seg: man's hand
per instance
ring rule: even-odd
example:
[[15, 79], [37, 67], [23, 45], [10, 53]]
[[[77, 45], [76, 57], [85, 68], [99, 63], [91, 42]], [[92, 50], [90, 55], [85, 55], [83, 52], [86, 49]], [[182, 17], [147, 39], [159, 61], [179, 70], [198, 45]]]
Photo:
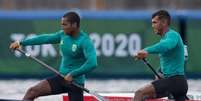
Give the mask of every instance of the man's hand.
[[16, 42], [11, 43], [9, 47], [11, 49], [15, 49], [20, 48], [20, 46], [19, 41], [14, 41]]
[[72, 74], [68, 74], [63, 78], [68, 82], [72, 82], [73, 78], [71, 75]]
[[144, 50], [139, 50], [141, 51], [137, 52], [138, 53], [133, 56], [138, 59], [143, 59], [147, 57], [148, 56], [148, 52]]

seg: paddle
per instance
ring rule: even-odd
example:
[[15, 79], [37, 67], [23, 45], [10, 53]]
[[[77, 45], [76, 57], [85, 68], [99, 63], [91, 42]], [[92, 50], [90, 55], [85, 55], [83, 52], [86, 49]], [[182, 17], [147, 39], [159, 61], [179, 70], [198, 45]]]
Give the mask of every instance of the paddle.
[[146, 64], [152, 71], [159, 79], [163, 79], [162, 78], [155, 70], [147, 61], [144, 57], [142, 60], [143, 60], [144, 64]]
[[[42, 61], [33, 56], [30, 55], [32, 54], [26, 53], [26, 52], [22, 50], [17, 48], [16, 50], [22, 53], [27, 57], [30, 58], [38, 63], [51, 71], [56, 74], [62, 77], [63, 79], [64, 77], [64, 75], [60, 74], [57, 70], [52, 67], [48, 65]], [[95, 92], [93, 92], [89, 90], [88, 89], [81, 86], [73, 82], [72, 83], [73, 85], [79, 88], [88, 93], [92, 95], [99, 101], [107, 101], [105, 98]]]
[[21, 100], [9, 99], [0, 99], [0, 101], [31, 101], [29, 100]]
[[[144, 64], [146, 64], [152, 71], [159, 79], [163, 79], [162, 78], [156, 71], [145, 58], [141, 59], [143, 60]], [[190, 99], [186, 96], [184, 97], [188, 100]], [[171, 95], [168, 96], [173, 97]]]

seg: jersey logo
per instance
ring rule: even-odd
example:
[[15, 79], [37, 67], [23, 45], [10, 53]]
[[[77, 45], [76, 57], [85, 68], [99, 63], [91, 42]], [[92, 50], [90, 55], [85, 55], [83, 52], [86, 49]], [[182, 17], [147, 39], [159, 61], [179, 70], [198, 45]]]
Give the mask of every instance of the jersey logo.
[[72, 46], [72, 50], [74, 53], [77, 49], [77, 46], [78, 45], [74, 44]]
[[64, 43], [62, 39], [60, 42], [60, 45], [64, 45], [62, 44]]

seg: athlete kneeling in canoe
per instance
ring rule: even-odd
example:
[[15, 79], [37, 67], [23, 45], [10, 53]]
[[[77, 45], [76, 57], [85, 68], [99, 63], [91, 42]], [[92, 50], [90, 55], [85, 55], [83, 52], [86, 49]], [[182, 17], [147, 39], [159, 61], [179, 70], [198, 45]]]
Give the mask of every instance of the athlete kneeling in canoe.
[[175, 101], [185, 101], [186, 93], [187, 95], [188, 86], [184, 71], [184, 45], [179, 33], [169, 27], [171, 20], [171, 18], [168, 12], [164, 10], [162, 10], [155, 12], [152, 16], [152, 26], [155, 33], [161, 36], [160, 42], [157, 43], [151, 46], [144, 48], [145, 49], [139, 51], [135, 56], [135, 57], [139, 59], [143, 59], [147, 57], [149, 53], [150, 54], [159, 54], [161, 71], [163, 75], [162, 79], [159, 79], [152, 82], [139, 89], [135, 92], [134, 101], [141, 101], [145, 98], [143, 97], [154, 98], [159, 98], [167, 96], [167, 94], [171, 94], [174, 97]]
[[59, 44], [60, 46], [60, 52], [62, 57], [61, 62], [61, 64], [59, 70], [62, 75], [65, 75], [65, 78], [60, 77], [62, 76], [56, 75], [54, 76], [46, 79], [40, 82], [36, 85], [30, 88], [26, 93], [23, 99], [24, 100], [32, 101], [36, 98], [40, 96], [44, 96], [49, 95], [65, 93], [67, 92], [69, 97], [70, 101], [83, 101], [83, 91], [81, 88], [77, 87], [70, 83], [66, 83], [66, 81], [70, 82], [74, 81], [73, 82], [81, 86], [84, 86], [85, 76], [85, 74], [97, 67], [97, 61], [96, 52], [92, 42], [89, 37], [88, 34], [80, 30], [80, 19], [79, 15], [75, 12], [67, 12], [61, 19], [61, 28], [63, 29], [55, 33], [49, 34], [44, 34], [28, 39], [23, 40], [19, 42], [15, 42], [10, 45], [10, 48], [15, 49], [20, 47], [21, 46], [35, 45], [46, 44]]

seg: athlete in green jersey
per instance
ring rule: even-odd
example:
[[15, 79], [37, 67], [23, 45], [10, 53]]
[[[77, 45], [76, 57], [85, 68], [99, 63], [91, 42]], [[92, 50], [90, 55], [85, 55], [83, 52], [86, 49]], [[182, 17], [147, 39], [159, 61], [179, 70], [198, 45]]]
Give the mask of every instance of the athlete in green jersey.
[[84, 86], [85, 76], [85, 74], [89, 72], [94, 69], [97, 65], [97, 59], [95, 51], [95, 49], [92, 42], [86, 33], [82, 31], [80, 31], [80, 18], [78, 14], [74, 12], [68, 12], [63, 16], [61, 20], [61, 24], [62, 30], [59, 31], [55, 33], [47, 34], [42, 34], [35, 37], [23, 40], [19, 42], [15, 42], [10, 45], [10, 48], [14, 48], [12, 49], [18, 48], [21, 46], [35, 45], [46, 44], [59, 44], [60, 48], [60, 52], [62, 57], [60, 66], [59, 70], [61, 74], [65, 75], [65, 79], [64, 79], [59, 76], [57, 76], [51, 77], [42, 81], [36, 85], [30, 88], [26, 93], [23, 99], [24, 100], [31, 100], [31, 101], [40, 96], [50, 95], [54, 94], [58, 94], [68, 92], [69, 97], [71, 101], [83, 101], [83, 91], [69, 83], [67, 85], [66, 81], [70, 82], [72, 81], [82, 86]]
[[180, 36], [180, 34], [170, 28], [169, 27], [171, 19], [171, 18], [168, 12], [164, 10], [160, 10], [152, 15], [152, 25], [154, 32], [161, 36], [161, 40], [157, 43], [144, 49], [139, 51], [136, 56], [139, 59], [147, 58], [148, 54], [159, 54], [161, 71], [164, 79], [160, 79], [156, 80], [149, 84], [143, 87], [136, 91], [134, 99], [134, 101], [142, 101], [144, 97], [158, 98], [167, 96], [168, 94], [172, 94], [175, 100], [178, 101], [185, 101], [185, 97], [188, 89], [187, 81], [184, 75], [185, 75], [184, 70], [184, 47], [183, 42]]

